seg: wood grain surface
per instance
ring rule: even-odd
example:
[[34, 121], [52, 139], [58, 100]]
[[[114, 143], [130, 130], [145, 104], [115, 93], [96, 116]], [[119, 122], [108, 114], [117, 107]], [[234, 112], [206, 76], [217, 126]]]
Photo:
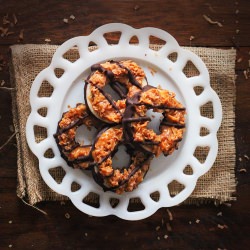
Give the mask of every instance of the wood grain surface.
[[[206, 0], [136, 1], [103, 1], [99, 0], [89, 1], [45, 1], [40, 0], [8, 1], [0, 0], [0, 56], [0, 122], [1, 126], [0, 145], [0, 249], [153, 249], [250, 249], [250, 203], [249, 158], [250, 130], [250, 79], [249, 66], [250, 60], [250, 1], [232, 0]], [[61, 44], [68, 39], [80, 35], [87, 35], [100, 25], [112, 22], [122, 22], [137, 28], [149, 26], [160, 28], [166, 30], [174, 36], [181, 45], [226, 48], [236, 47], [237, 51], [236, 72], [236, 88], [237, 92], [236, 105], [236, 122], [235, 135], [237, 154], [236, 174], [237, 178], [237, 201], [230, 204], [216, 206], [212, 204], [197, 206], [178, 206], [170, 209], [174, 220], [169, 217], [166, 209], [162, 208], [149, 218], [135, 222], [124, 221], [112, 216], [101, 218], [90, 217], [77, 210], [69, 201], [64, 204], [57, 202], [45, 202], [37, 205], [48, 214], [46, 215], [25, 204], [16, 196], [17, 174], [17, 154], [16, 143], [14, 137], [6, 146], [1, 147], [13, 133], [10, 90], [4, 89], [10, 87], [9, 64], [9, 45], [21, 43], [25, 44], [30, 43], [41, 44], [46, 43], [44, 39], [51, 39], [50, 44]], [[211, 20], [221, 22], [220, 26], [208, 22], [202, 15], [209, 16]], [[111, 42], [117, 42], [117, 37], [113, 36], [109, 38]], [[64, 18], [68, 19], [68, 23], [63, 22]], [[75, 19], [71, 19], [70, 15], [74, 15]], [[10, 19], [12, 24], [5, 21]], [[69, 218], [64, 217], [68, 212]]]

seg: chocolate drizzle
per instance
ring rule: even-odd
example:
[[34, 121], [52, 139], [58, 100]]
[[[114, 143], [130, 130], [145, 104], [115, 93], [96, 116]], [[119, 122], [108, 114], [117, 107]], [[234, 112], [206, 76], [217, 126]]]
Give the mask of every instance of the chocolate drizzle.
[[127, 70], [128, 74], [128, 76], [130, 83], [137, 87], [137, 88], [142, 89], [142, 88], [141, 84], [137, 81], [134, 75], [131, 71], [131, 70], [126, 67], [119, 62], [115, 61], [110, 61], [113, 63], [115, 63], [120, 67], [126, 70]]
[[126, 99], [127, 95], [127, 91], [124, 91], [124, 88], [122, 88], [120, 83], [117, 81], [112, 81], [114, 82], [110, 82], [110, 85], [113, 90], [117, 92], [117, 93], [120, 97], [122, 99]]
[[147, 117], [129, 117], [127, 118], [123, 118], [123, 124], [128, 123], [135, 122], [150, 121], [151, 121], [151, 118]]
[[164, 120], [161, 122], [161, 126], [175, 127], [178, 128], [185, 128], [185, 124], [183, 124], [175, 123]]
[[[136, 165], [129, 174], [126, 179], [122, 180], [117, 186], [111, 187], [107, 186], [105, 183], [105, 178], [99, 173], [98, 168], [97, 166], [94, 167], [92, 171], [92, 174], [95, 181], [102, 187], [105, 192], [108, 191], [114, 191], [123, 186], [126, 185], [126, 184], [132, 176], [146, 164], [148, 164], [149, 166], [151, 159], [152, 161], [152, 156], [150, 153], [149, 155], [145, 154], [144, 157], [144, 161], [139, 164]], [[130, 155], [130, 159], [135, 158], [138, 152], [134, 151], [129, 145], [126, 145], [127, 149], [127, 153]], [[123, 173], [124, 170], [129, 168], [133, 165], [133, 161], [131, 160], [128, 166], [121, 169], [121, 173]], [[144, 174], [144, 178], [147, 172], [147, 170]], [[110, 177], [114, 176], [113, 175], [109, 176]]]
[[163, 109], [172, 110], [185, 111], [185, 108], [183, 107], [173, 107], [162, 105], [152, 105], [144, 103], [134, 103], [135, 106], [145, 106], [150, 109]]

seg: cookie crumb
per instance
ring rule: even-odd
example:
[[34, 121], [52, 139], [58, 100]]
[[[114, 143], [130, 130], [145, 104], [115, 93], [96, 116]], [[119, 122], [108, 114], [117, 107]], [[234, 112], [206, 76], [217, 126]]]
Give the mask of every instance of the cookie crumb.
[[139, 5], [135, 5], [134, 8], [135, 11], [137, 11], [141, 8], [140, 7]]
[[237, 63], [239, 63], [244, 59], [241, 58], [240, 57], [237, 61]]
[[68, 219], [70, 218], [70, 214], [69, 213], [65, 213], [65, 218]]
[[172, 221], [173, 221], [173, 216], [170, 210], [168, 209], [167, 208], [167, 212], [169, 216], [169, 220]]
[[246, 80], [248, 79], [248, 74], [247, 70], [244, 70], [243, 73]]
[[168, 237], [169, 236], [165, 234], [164, 237], [164, 239], [167, 239]]
[[200, 220], [198, 219], [196, 219], [196, 223], [199, 224], [200, 222]]
[[47, 37], [44, 41], [48, 43], [52, 42], [50, 41], [52, 40], [48, 38]]
[[218, 216], [222, 216], [222, 212], [218, 212], [217, 215]]
[[190, 36], [189, 40], [191, 41], [195, 39], [195, 37], [194, 36]]
[[7, 223], [12, 224], [12, 220], [11, 220]]
[[74, 15], [70, 15], [70, 19], [75, 20], [75, 16]]
[[159, 237], [158, 235], [157, 240], [160, 240], [160, 236]]
[[192, 221], [189, 221], [190, 226], [192, 223]]
[[245, 173], [248, 171], [244, 168], [242, 168], [238, 171], [240, 172], [243, 173], [241, 172]]
[[[244, 158], [248, 160], [249, 160], [249, 156], [245, 154], [244, 153]], [[249, 63], [250, 65], [250, 61], [249, 59]]]
[[20, 33], [19, 34], [19, 41], [23, 41], [24, 39], [24, 29], [21, 29]]
[[86, 238], [88, 235], [89, 234], [85, 232], [84, 236], [85, 235]]
[[150, 67], [147, 68], [149, 69], [152, 76], [154, 76], [157, 71], [157, 70], [154, 69]]
[[154, 229], [157, 231], [161, 230], [160, 229], [160, 226], [158, 226]]
[[63, 22], [68, 24], [68, 20], [69, 19], [65, 18], [64, 17]]
[[227, 229], [228, 227], [228, 226], [224, 224], [224, 225], [219, 224], [216, 226], [220, 229]]
[[11, 248], [12, 248], [13, 245], [11, 244], [10, 243], [8, 247]]

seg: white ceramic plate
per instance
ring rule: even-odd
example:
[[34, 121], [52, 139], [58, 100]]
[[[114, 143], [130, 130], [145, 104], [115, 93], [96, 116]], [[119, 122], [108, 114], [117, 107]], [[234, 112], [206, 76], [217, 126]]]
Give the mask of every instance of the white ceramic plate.
[[[168, 33], [162, 30], [150, 27], [139, 29], [135, 29], [127, 25], [118, 23], [112, 23], [100, 27], [88, 36], [76, 37], [67, 41], [57, 49], [49, 67], [43, 70], [36, 78], [32, 86], [30, 94], [30, 102], [32, 110], [27, 121], [26, 131], [27, 141], [30, 148], [39, 160], [39, 166], [42, 177], [49, 187], [58, 193], [68, 196], [76, 207], [83, 212], [95, 216], [115, 215], [126, 220], [137, 220], [145, 218], [151, 215], [160, 208], [174, 206], [182, 202], [191, 194], [195, 187], [198, 178], [211, 168], [216, 158], [218, 147], [216, 134], [222, 120], [222, 110], [220, 100], [210, 86], [209, 74], [205, 65], [197, 55], [180, 47], [174, 38]], [[56, 131], [58, 122], [63, 112], [68, 110], [68, 105], [74, 106], [79, 102], [84, 102], [83, 95], [84, 80], [90, 72], [91, 65], [112, 59], [119, 60], [128, 58], [134, 60], [145, 70], [149, 84], [161, 87], [175, 92], [178, 100], [183, 103], [187, 110], [186, 123], [186, 131], [178, 149], [172, 155], [167, 157], [161, 156], [153, 160], [149, 171], [144, 181], [133, 192], [117, 195], [111, 192], [104, 192], [93, 180], [88, 172], [70, 168], [61, 157], [53, 135]], [[52, 96], [39, 98], [38, 93], [44, 80], [48, 82], [54, 88]], [[107, 33], [121, 31], [121, 36], [118, 45], [109, 45], [103, 35]], [[129, 199], [138, 197], [146, 208], [139, 211], [128, 211]], [[57, 183], [48, 170], [61, 166], [66, 173], [61, 183]], [[72, 63], [62, 56], [74, 46], [78, 47], [80, 58]], [[209, 148], [209, 152], [203, 164], [194, 156], [195, 149], [200, 146]], [[184, 189], [172, 198], [167, 185], [175, 180], [182, 184]], [[199, 72], [198, 76], [188, 77], [182, 72], [188, 61], [192, 62]], [[166, 41], [166, 43], [160, 50], [156, 51], [150, 48], [150, 35]], [[91, 191], [99, 196], [99, 207], [95, 207], [82, 201]], [[207, 102], [211, 102], [213, 109], [213, 118], [203, 117], [200, 111], [200, 107]], [[44, 127], [47, 131], [47, 137], [40, 142], [36, 142], [34, 131], [34, 126]], [[64, 74], [58, 79], [53, 71], [57, 68], [64, 69]], [[90, 53], [88, 46], [91, 41], [97, 44], [98, 48]], [[71, 191], [71, 186], [74, 181], [80, 185], [80, 189], [75, 192]], [[200, 136], [200, 130], [203, 126], [209, 130], [209, 134], [205, 136]], [[115, 198], [119, 200], [119, 204], [113, 208], [110, 203], [110, 198]], [[50, 148], [54, 153], [54, 158], [47, 158], [44, 154]], [[47, 115], [44, 117], [39, 114], [38, 109], [47, 107]], [[133, 45], [128, 42], [135, 35], [139, 41], [138, 45]], [[150, 195], [158, 190], [160, 199], [156, 202]], [[167, 57], [171, 54], [177, 52], [177, 59], [174, 63]], [[184, 174], [184, 168], [190, 165], [194, 174]], [[197, 85], [204, 88], [202, 93], [197, 95], [194, 89]], [[84, 133], [83, 137], [87, 139], [89, 135]], [[156, 71], [152, 74], [151, 69]]]

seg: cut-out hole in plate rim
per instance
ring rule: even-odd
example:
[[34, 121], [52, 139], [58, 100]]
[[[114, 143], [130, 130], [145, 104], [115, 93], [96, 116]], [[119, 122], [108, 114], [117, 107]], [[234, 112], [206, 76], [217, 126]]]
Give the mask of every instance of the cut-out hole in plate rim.
[[73, 46], [62, 55], [64, 59], [65, 59], [72, 63], [76, 62], [80, 57], [79, 50], [78, 46], [74, 45], [76, 46]]
[[51, 97], [52, 94], [54, 90], [54, 87], [46, 80], [45, 79], [42, 83], [38, 92], [38, 97]]
[[[97, 216], [115, 215], [125, 220], [139, 220], [150, 216], [160, 208], [178, 205], [191, 195], [196, 183], [201, 174], [194, 165], [194, 159], [200, 151], [194, 152], [202, 140], [203, 147], [208, 139], [215, 138], [212, 145], [208, 143], [211, 147], [206, 159], [211, 156], [214, 160], [217, 153], [217, 146], [216, 133], [219, 127], [222, 115], [221, 105], [216, 94], [210, 87], [208, 71], [205, 65], [197, 55], [180, 47], [174, 38], [167, 32], [159, 29], [149, 28], [135, 29], [127, 25], [118, 23], [103, 25], [87, 36], [80, 36], [69, 40], [59, 47], [52, 59], [53, 64], [39, 74], [32, 84], [30, 99], [31, 110], [26, 127], [26, 137], [29, 147], [39, 160], [39, 169], [46, 184], [54, 191], [68, 196], [79, 210], [90, 215]], [[134, 191], [119, 195], [111, 192], [104, 192], [100, 186], [96, 184], [90, 171], [70, 168], [60, 154], [53, 136], [56, 132], [58, 122], [64, 112], [68, 110], [68, 106], [74, 107], [78, 103], [84, 103], [83, 88], [92, 64], [113, 60], [123, 60], [132, 59], [144, 69], [149, 83], [174, 92], [177, 100], [185, 106], [187, 111], [188, 123], [183, 139], [179, 145], [179, 149], [167, 157], [162, 155], [152, 160], [149, 170], [143, 182]], [[201, 96], [206, 96], [206, 102], [212, 102], [214, 111], [213, 121], [204, 118], [197, 103], [202, 103]], [[151, 43], [149, 37], [166, 41], [162, 50], [154, 51], [147, 46]], [[44, 87], [50, 91], [41, 99], [37, 94], [42, 85], [43, 79], [54, 80]], [[120, 32], [120, 43], [113, 46], [106, 43], [105, 34], [112, 33], [108, 40], [112, 41], [118, 37], [111, 32]], [[207, 164], [202, 165], [202, 173], [208, 172], [212, 165], [212, 161], [205, 160]], [[136, 196], [142, 203], [140, 209], [134, 209], [132, 200]], [[185, 67], [187, 59], [197, 66], [197, 72]], [[201, 140], [200, 130], [203, 126], [209, 128], [209, 136], [203, 136]], [[200, 82], [204, 88], [203, 92], [197, 96], [194, 88]], [[90, 40], [97, 46], [95, 54], [89, 51]], [[59, 79], [55, 68], [62, 68], [65, 72]], [[192, 162], [192, 175], [187, 173], [185, 169]], [[171, 56], [173, 61], [176, 55], [178, 59], [173, 63], [167, 56], [172, 52], [177, 52]], [[61, 166], [60, 171], [52, 171], [51, 165]], [[183, 68], [191, 74], [189, 78], [182, 73]], [[176, 178], [180, 184], [166, 184], [172, 183]], [[51, 149], [53, 154], [48, 153], [44, 154], [47, 149]], [[185, 183], [184, 188], [180, 193], [181, 183]], [[138, 43], [137, 46], [131, 46], [132, 41]], [[194, 77], [198, 71], [199, 82]], [[40, 111], [39, 107], [47, 108]], [[152, 75], [150, 69], [155, 69]], [[168, 192], [168, 187], [173, 191]], [[87, 138], [82, 139], [86, 143]], [[193, 93], [192, 99], [189, 94]], [[90, 58], [91, 63], [87, 63]], [[50, 174], [51, 178], [47, 178]]]

